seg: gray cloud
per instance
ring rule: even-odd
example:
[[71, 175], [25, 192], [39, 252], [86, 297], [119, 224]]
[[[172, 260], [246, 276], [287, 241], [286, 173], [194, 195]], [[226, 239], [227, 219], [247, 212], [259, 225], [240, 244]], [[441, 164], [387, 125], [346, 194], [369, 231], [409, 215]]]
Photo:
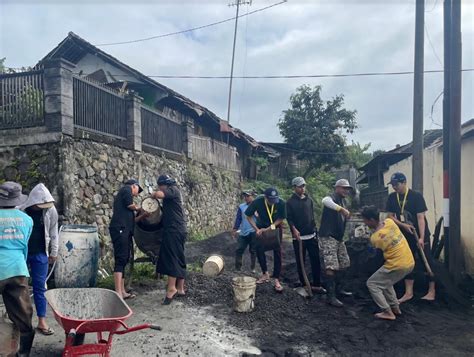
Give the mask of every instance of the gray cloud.
[[[239, 20], [235, 75], [269, 75], [409, 71], [413, 69], [414, 23], [415, 8], [412, 0], [374, 1], [291, 1]], [[94, 44], [136, 39], [180, 30], [232, 17], [236, 10], [227, 6], [228, 1], [162, 1], [158, 4], [150, 1], [130, 2], [57, 2], [2, 1], [0, 11], [0, 54], [7, 57], [7, 64], [13, 67], [34, 64], [66, 36], [68, 31], [73, 31]], [[341, 93], [345, 95], [347, 108], [357, 110], [360, 129], [349, 138], [363, 143], [372, 142], [372, 149], [388, 149], [399, 143], [411, 141], [412, 96], [413, 88], [412, 75], [403, 76], [305, 79], [274, 79], [268, 80], [238, 79], [234, 81], [231, 122], [262, 141], [281, 141], [276, 124], [296, 87], [303, 84], [322, 85], [325, 99]], [[224, 24], [186, 34], [128, 45], [103, 47], [102, 49], [142, 72], [151, 75], [228, 75], [230, 71], [230, 59], [232, 47], [233, 21]], [[224, 119], [227, 112], [228, 80], [164, 79], [161, 82], [207, 107]], [[463, 1], [463, 67], [474, 68], [474, 11], [472, 1]], [[426, 14], [426, 27], [438, 57], [443, 60], [442, 0], [432, 11]], [[425, 79], [425, 129], [436, 128], [429, 117], [432, 103], [442, 90], [443, 82], [442, 74], [426, 74]], [[474, 116], [474, 73], [463, 73], [463, 121]], [[425, 69], [438, 69], [442, 68], [425, 38]], [[241, 6], [241, 14], [279, 1], [254, 0], [251, 7]], [[442, 123], [442, 100], [434, 108], [433, 122]], [[435, 0], [427, 2], [426, 9], [431, 10]]]

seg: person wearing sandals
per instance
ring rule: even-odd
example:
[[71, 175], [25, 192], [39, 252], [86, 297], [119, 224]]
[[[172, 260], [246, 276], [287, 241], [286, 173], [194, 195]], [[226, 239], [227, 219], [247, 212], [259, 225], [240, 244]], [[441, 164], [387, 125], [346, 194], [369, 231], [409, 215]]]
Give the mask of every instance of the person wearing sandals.
[[131, 179], [125, 182], [124, 186], [120, 189], [115, 197], [113, 205], [113, 213], [109, 228], [111, 238], [114, 252], [114, 284], [116, 293], [124, 299], [133, 299], [135, 295], [127, 292], [125, 288], [125, 279], [124, 274], [125, 268], [129, 261], [135, 222], [145, 216], [144, 212], [135, 218], [136, 212], [141, 212], [141, 209], [133, 202], [133, 198], [139, 195], [143, 190], [136, 179]]
[[392, 218], [388, 218], [383, 221], [379, 221], [379, 212], [377, 208], [373, 206], [364, 207], [361, 214], [365, 224], [374, 231], [370, 238], [372, 246], [383, 251], [384, 261], [384, 265], [375, 272], [367, 281], [367, 286], [374, 301], [382, 311], [374, 315], [377, 318], [387, 320], [395, 320], [397, 315], [401, 315], [399, 304], [393, 286], [409, 274], [414, 269], [415, 261], [407, 240], [402, 233], [397, 225]]
[[28, 280], [29, 274], [27, 266], [28, 250], [28, 241], [33, 228], [33, 221], [27, 214], [16, 208], [27, 200], [27, 196], [23, 194], [21, 185], [15, 182], [5, 182], [0, 185], [0, 289], [5, 307], [9, 317], [15, 326], [20, 332], [20, 347], [16, 356], [23, 357], [29, 357], [35, 335], [35, 331], [32, 325], [32, 315], [33, 311], [28, 286]]
[[240, 271], [243, 264], [243, 254], [248, 246], [249, 247], [251, 267], [250, 268], [253, 273], [255, 272], [256, 254], [255, 243], [255, 231], [254, 229], [243, 216], [245, 215], [245, 212], [249, 205], [253, 202], [255, 194], [254, 190], [251, 189], [241, 192], [245, 202], [238, 206], [234, 225], [232, 235], [234, 237], [236, 237], [238, 233], [237, 242], [238, 247], [235, 252], [235, 270]]
[[163, 204], [163, 209], [162, 221], [163, 233], [157, 266], [157, 272], [168, 277], [167, 290], [163, 305], [169, 305], [175, 297], [185, 296], [185, 292], [186, 262], [185, 258], [184, 247], [187, 236], [186, 221], [183, 206], [181, 193], [176, 185], [176, 181], [168, 175], [159, 175], [157, 182], [159, 189], [152, 194], [153, 198], [162, 200]]
[[317, 239], [317, 229], [314, 214], [314, 202], [309, 196], [305, 194], [306, 183], [303, 177], [295, 177], [292, 181], [292, 185], [294, 189], [294, 194], [286, 201], [287, 219], [293, 239], [293, 245], [296, 261], [298, 275], [301, 287], [305, 285], [300, 258], [300, 245], [302, 246], [303, 252], [303, 261], [307, 251], [309, 256], [312, 274], [313, 283], [311, 287], [314, 292], [319, 293], [325, 293], [326, 291], [321, 285], [321, 273], [319, 251]]
[[[270, 281], [270, 277], [268, 272], [265, 251], [266, 247], [262, 243], [263, 236], [266, 232], [271, 233], [275, 231], [280, 231], [280, 226], [286, 218], [286, 205], [285, 201], [279, 198], [278, 192], [275, 188], [271, 187], [264, 190], [264, 195], [256, 198], [245, 211], [246, 218], [256, 232], [256, 244], [257, 258], [262, 271], [262, 276], [257, 280], [257, 284], [261, 284]], [[279, 237], [272, 247], [274, 259], [274, 266], [273, 275], [275, 291], [282, 292], [283, 288], [280, 282], [280, 277], [282, 261], [280, 242], [281, 237]], [[257, 222], [254, 221], [255, 213], [257, 213]]]
[[47, 302], [45, 297], [46, 287], [46, 282], [49, 265], [55, 263], [58, 252], [58, 214], [54, 204], [55, 201], [50, 192], [43, 183], [39, 183], [31, 191], [26, 202], [19, 207], [33, 220], [33, 228], [31, 236], [28, 243], [28, 257], [27, 262], [30, 268], [33, 288], [33, 294], [38, 320], [37, 331], [44, 335], [51, 335], [55, 333], [48, 325], [46, 319], [46, 314]]

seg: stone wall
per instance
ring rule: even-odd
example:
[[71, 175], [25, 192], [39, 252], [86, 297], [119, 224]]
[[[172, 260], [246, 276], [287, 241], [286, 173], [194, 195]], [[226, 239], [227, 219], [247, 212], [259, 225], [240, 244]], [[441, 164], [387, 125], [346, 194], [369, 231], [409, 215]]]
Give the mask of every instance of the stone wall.
[[88, 140], [67, 139], [63, 141], [62, 148], [65, 171], [64, 180], [64, 198], [65, 204], [64, 221], [70, 223], [97, 224], [102, 246], [105, 248], [103, 252], [104, 262], [108, 262], [111, 255], [111, 245], [108, 228], [112, 215], [112, 209], [114, 197], [124, 181], [130, 178], [137, 178], [145, 191], [136, 199], [138, 203], [157, 187], [156, 180], [158, 175], [165, 173], [175, 178], [182, 193], [190, 238], [210, 236], [222, 231], [230, 229], [235, 215], [235, 208], [238, 202], [239, 176], [232, 172], [225, 171], [192, 161], [171, 160], [164, 157], [130, 150]]
[[63, 206], [62, 197], [63, 191], [63, 187], [62, 183], [63, 179], [61, 162], [60, 157], [60, 142], [47, 144], [0, 147], [0, 182], [7, 181], [15, 181], [20, 183], [23, 187], [24, 193], [28, 194], [37, 183], [42, 182], [48, 187], [57, 201], [58, 210], [61, 210]]
[[137, 178], [145, 191], [136, 199], [138, 203], [157, 187], [156, 180], [158, 175], [165, 173], [175, 178], [182, 192], [188, 224], [189, 236], [192, 239], [209, 236], [231, 228], [239, 198], [240, 176], [234, 172], [217, 169], [209, 165], [187, 160], [172, 160], [165, 157], [126, 149], [85, 139], [74, 139], [64, 136], [60, 142], [41, 145], [30, 145], [6, 148], [0, 146], [0, 180], [11, 180], [21, 182], [27, 194], [36, 183], [43, 182], [50, 189], [57, 202], [61, 224], [90, 224], [97, 225], [103, 251], [103, 263], [108, 263], [111, 256], [111, 245], [108, 229], [112, 214], [114, 196], [127, 178]]

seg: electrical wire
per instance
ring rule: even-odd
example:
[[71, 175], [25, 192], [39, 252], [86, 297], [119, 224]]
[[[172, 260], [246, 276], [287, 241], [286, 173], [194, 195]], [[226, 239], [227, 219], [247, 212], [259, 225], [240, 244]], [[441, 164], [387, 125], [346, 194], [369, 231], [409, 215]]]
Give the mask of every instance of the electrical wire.
[[435, 0], [435, 2], [433, 6], [430, 10], [425, 10], [425, 13], [429, 13], [433, 12], [436, 7], [438, 3], [438, 0]]
[[[302, 75], [255, 75], [237, 76], [233, 76], [234, 79], [287, 79], [310, 78], [330, 78], [353, 77], [380, 76], [386, 76], [409, 75], [415, 73], [412, 71], [401, 71], [399, 72], [374, 72], [358, 73], [336, 74], [324, 74]], [[173, 79], [229, 79], [231, 76], [204, 76], [182, 75], [145, 75], [150, 78]], [[424, 74], [439, 73], [443, 73], [445, 70], [425, 70]], [[121, 74], [110, 74], [115, 77], [136, 77], [135, 75]], [[469, 68], [465, 69], [462, 69], [461, 72], [470, 72], [474, 71], [474, 68]], [[73, 74], [79, 74], [78, 72]]]
[[[235, 21], [235, 15], [234, 17], [228, 18], [223, 20], [208, 24], [188, 29], [149, 37], [145, 38], [138, 39], [118, 42], [98, 44], [95, 44], [95, 46], [100, 47], [128, 44], [147, 41], [181, 34], [198, 30], [214, 26], [228, 22]], [[260, 12], [269, 9], [287, 2], [287, 0], [279, 2], [238, 16], [239, 18]]]
[[431, 125], [435, 125], [439, 127], [441, 127], [443, 126], [436, 122], [435, 122], [433, 118], [434, 107], [438, 101], [441, 96], [443, 95], [444, 91], [441, 91], [441, 92], [436, 98], [433, 103], [431, 107], [430, 114]]
[[443, 64], [435, 49], [430, 37], [427, 27], [425, 23], [425, 32], [430, 46], [432, 50], [434, 55], [440, 64], [443, 66]]

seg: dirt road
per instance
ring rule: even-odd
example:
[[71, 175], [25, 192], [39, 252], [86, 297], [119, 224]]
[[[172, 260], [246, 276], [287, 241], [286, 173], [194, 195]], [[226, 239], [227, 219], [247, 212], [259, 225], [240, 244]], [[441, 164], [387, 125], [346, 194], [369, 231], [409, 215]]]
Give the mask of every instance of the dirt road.
[[[164, 292], [164, 281], [158, 281], [156, 285], [137, 288], [139, 296], [129, 303], [135, 315], [129, 320], [131, 325], [146, 321], [156, 323], [163, 327], [163, 331], [157, 332], [150, 330], [119, 336], [114, 341], [113, 356], [237, 356], [241, 355], [292, 356], [451, 356], [471, 356], [474, 349], [474, 317], [472, 313], [440, 302], [429, 304], [416, 301], [402, 305], [403, 316], [393, 322], [375, 320], [372, 315], [376, 308], [369, 297], [359, 271], [348, 279], [356, 296], [344, 300], [346, 307], [339, 309], [327, 306], [323, 296], [317, 296], [311, 300], [305, 300], [294, 292], [289, 286], [296, 278], [294, 259], [291, 242], [284, 242], [284, 276], [285, 290], [282, 295], [275, 293], [270, 283], [258, 287], [254, 313], [240, 314], [232, 311], [232, 301], [231, 278], [237, 275], [233, 270], [233, 259], [234, 243], [229, 235], [224, 234], [205, 241], [188, 245], [186, 254], [190, 263], [203, 262], [210, 252], [223, 255], [227, 265], [219, 277], [211, 279], [199, 273], [190, 273], [188, 281], [188, 296], [174, 302], [169, 306], [160, 305]], [[56, 334], [50, 337], [40, 336], [35, 341], [35, 356], [59, 356], [64, 342], [62, 330], [54, 323]]]

